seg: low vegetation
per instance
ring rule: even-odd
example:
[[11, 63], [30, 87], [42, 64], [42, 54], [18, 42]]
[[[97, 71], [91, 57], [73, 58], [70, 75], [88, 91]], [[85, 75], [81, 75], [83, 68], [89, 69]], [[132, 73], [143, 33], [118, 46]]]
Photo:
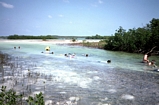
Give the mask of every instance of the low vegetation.
[[76, 42], [76, 38], [72, 38], [72, 42]]
[[50, 35], [44, 36], [37, 36], [23, 35], [18, 35], [14, 34], [16, 35], [11, 35], [6, 38], [11, 39], [44, 39], [42, 40], [51, 39], [57, 39], [57, 37], [55, 36]]
[[86, 39], [107, 39], [111, 36], [102, 36], [97, 34], [94, 36], [87, 36]]
[[12, 35], [7, 36], [9, 37], [3, 36], [1, 36], [1, 38], [14, 39], [40, 39], [44, 40], [49, 39], [73, 39], [82, 38], [86, 38], [86, 36], [65, 36], [51, 35], [42, 35], [38, 36], [30, 35], [19, 35], [16, 34]]
[[102, 40], [98, 42], [88, 42], [84, 40], [82, 43], [82, 46], [90, 47], [97, 48], [104, 49], [104, 47], [106, 43], [106, 41], [104, 40]]
[[95, 48], [104, 49], [104, 47], [106, 43], [106, 41], [104, 40], [102, 40], [98, 42], [91, 42], [84, 40], [82, 41], [84, 42], [76, 43], [72, 43], [68, 45], [73, 45], [82, 46]]
[[23, 105], [24, 103], [28, 103], [28, 105], [44, 105], [44, 102], [43, 95], [40, 91], [40, 93], [35, 95], [35, 97], [29, 96], [27, 100], [23, 100], [23, 96], [22, 94], [18, 95], [13, 89], [8, 90], [7, 92], [6, 87], [7, 86], [2, 86], [0, 90], [1, 90], [0, 93], [0, 105]]

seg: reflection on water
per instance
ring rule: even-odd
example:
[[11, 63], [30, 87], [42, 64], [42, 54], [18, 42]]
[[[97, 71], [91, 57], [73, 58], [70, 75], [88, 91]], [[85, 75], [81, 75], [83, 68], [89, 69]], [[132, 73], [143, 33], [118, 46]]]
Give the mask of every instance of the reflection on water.
[[[153, 69], [155, 69], [139, 62], [142, 60], [142, 55], [132, 54], [120, 52], [114, 52], [97, 49], [73, 46], [61, 45], [44, 44], [37, 43], [39, 44], [13, 43], [8, 43], [4, 44], [0, 43], [0, 50], [5, 53], [10, 54], [6, 57], [9, 59], [7, 63], [0, 66], [1, 72], [1, 85], [5, 85], [9, 88], [13, 88], [19, 92], [23, 93], [26, 97], [29, 95], [33, 95], [39, 93], [40, 91], [44, 93], [45, 100], [46, 104], [51, 103], [57, 105], [100, 105], [137, 104], [145, 99], [149, 97], [146, 93], [146, 89], [157, 89], [158, 85], [152, 82], [139, 81], [142, 80], [146, 80], [146, 77], [150, 77], [157, 74], [152, 72], [150, 73], [146, 71]], [[45, 46], [50, 46], [54, 54], [46, 54], [40, 52], [44, 51]], [[73, 58], [63, 56], [66, 53], [74, 53], [77, 55]], [[13, 49], [14, 46], [20, 46], [20, 49]], [[108, 65], [107, 61], [110, 58], [112, 62]], [[147, 79], [153, 81], [157, 78], [154, 76], [154, 78]], [[89, 54], [89, 57], [85, 57], [84, 54]], [[153, 100], [155, 103], [157, 99], [153, 97]], [[146, 98], [140, 98], [143, 94]]]

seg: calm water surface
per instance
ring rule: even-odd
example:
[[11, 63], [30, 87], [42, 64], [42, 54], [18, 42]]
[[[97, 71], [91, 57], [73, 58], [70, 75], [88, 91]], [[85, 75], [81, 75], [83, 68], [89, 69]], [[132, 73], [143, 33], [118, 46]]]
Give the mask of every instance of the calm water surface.
[[[121, 103], [122, 99], [127, 99], [131, 103], [135, 103], [134, 100], [136, 97], [127, 92], [120, 87], [117, 87], [122, 84], [115, 82], [122, 77], [115, 77], [116, 70], [120, 70], [128, 72], [134, 71], [144, 73], [157, 73], [154, 72], [149, 71], [154, 69], [156, 69], [145, 64], [141, 63], [143, 55], [141, 54], [133, 54], [121, 52], [117, 52], [107, 51], [99, 49], [89, 48], [79, 46], [59, 45], [48, 43], [42, 43], [8, 42], [0, 42], [0, 51], [10, 55], [15, 59], [11, 59], [10, 62], [15, 64], [17, 69], [13, 71], [15, 72], [14, 76], [5, 74], [5, 78], [11, 78], [12, 76], [17, 78], [18, 83], [16, 86], [13, 82], [11, 86], [11, 82], [9, 80], [5, 83], [0, 85], [7, 85], [8, 87], [12, 87], [21, 92], [23, 91], [26, 95], [30, 95], [35, 94], [42, 90], [45, 96], [46, 104], [51, 103], [63, 105], [65, 104], [72, 105], [108, 105], [114, 104]], [[51, 50], [55, 54], [45, 54], [40, 52], [44, 51], [46, 46], [50, 46]], [[74, 53], [77, 55], [73, 58], [63, 56], [66, 53]], [[5, 73], [7, 73], [11, 67], [3, 66], [6, 71]], [[154, 57], [150, 57], [150, 59], [159, 59], [155, 55]], [[30, 93], [26, 92], [26, 88], [30, 88]], [[111, 63], [108, 64], [106, 61], [110, 59]], [[86, 54], [90, 54], [88, 57], [83, 56]], [[113, 103], [112, 100], [119, 100], [115, 102], [117, 103]], [[28, 77], [28, 71], [32, 75]], [[117, 95], [113, 96], [114, 92]], [[13, 49], [15, 45], [16, 49]], [[20, 46], [20, 49], [17, 47]], [[157, 61], [157, 65], [159, 64]]]

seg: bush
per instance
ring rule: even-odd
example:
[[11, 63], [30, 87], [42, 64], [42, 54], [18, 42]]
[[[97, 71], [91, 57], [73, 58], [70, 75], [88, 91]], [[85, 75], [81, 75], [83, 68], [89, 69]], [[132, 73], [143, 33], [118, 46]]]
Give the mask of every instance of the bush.
[[[22, 102], [23, 95], [22, 94], [18, 95], [16, 93], [13, 89], [11, 89], [8, 91], [6, 91], [6, 86], [2, 86], [1, 88], [0, 97], [0, 105], [20, 105], [24, 102]], [[44, 101], [43, 94], [40, 92], [38, 95], [37, 93], [35, 97], [29, 96], [27, 100], [25, 101], [30, 105], [44, 105]]]
[[72, 42], [75, 42], [77, 40], [74, 38], [72, 38]]

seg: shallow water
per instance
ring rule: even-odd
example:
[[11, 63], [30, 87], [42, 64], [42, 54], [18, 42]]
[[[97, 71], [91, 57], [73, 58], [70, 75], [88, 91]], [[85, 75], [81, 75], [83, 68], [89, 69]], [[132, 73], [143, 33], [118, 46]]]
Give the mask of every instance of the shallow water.
[[[24, 58], [35, 58], [39, 59], [39, 63], [41, 61], [42, 64], [45, 60], [49, 62], [50, 62], [49, 59], [52, 61], [51, 59], [55, 59], [66, 60], [66, 59], [70, 61], [71, 60], [75, 61], [79, 61], [87, 63], [87, 62], [92, 63], [96, 65], [104, 65], [112, 68], [116, 67], [121, 68], [135, 70], [139, 71], [148, 70], [152, 68], [152, 67], [146, 65], [142, 63], [141, 63], [143, 56], [142, 54], [136, 54], [120, 52], [107, 51], [99, 49], [90, 48], [78, 46], [59, 45], [57, 45], [49, 43], [38, 43], [12, 42], [5, 42], [1, 43], [0, 41], [0, 51], [10, 54], [13, 56], [18, 56]], [[49, 52], [54, 52], [54, 54], [53, 55], [49, 54], [45, 54], [41, 53], [46, 48], [44, 47], [49, 46], [51, 47], [51, 51]], [[69, 59], [65, 57], [64, 56], [65, 53], [75, 53], [76, 55], [76, 57], [72, 59]], [[158, 56], [153, 56], [149, 58], [151, 59], [150, 60], [154, 59], [157, 61], [155, 65], [159, 65]], [[109, 64], [108, 64], [105, 62], [110, 59], [113, 62]], [[89, 54], [89, 57], [85, 57], [84, 54]], [[46, 57], [50, 57], [46, 59], [42, 59]], [[19, 46], [22, 48], [18, 49], [18, 47]], [[16, 49], [13, 48], [15, 45]], [[58, 62], [60, 62], [59, 60]]]
[[[132, 80], [140, 81], [145, 75], [151, 78], [151, 74], [158, 75], [158, 73], [149, 70], [157, 69], [141, 63], [143, 55], [141, 54], [133, 54], [121, 52], [117, 52], [107, 51], [99, 49], [89, 48], [79, 46], [59, 45], [48, 43], [38, 43], [4, 42], [0, 42], [0, 51], [8, 54], [14, 57], [9, 61], [15, 65], [16, 69], [13, 70], [14, 75], [9, 74], [10, 69], [13, 69], [9, 66], [4, 66], [5, 72], [3, 76], [6, 80], [6, 82], [0, 85], [6, 85], [17, 90], [22, 90], [19, 92], [23, 92], [27, 95], [31, 95], [42, 91], [45, 96], [46, 103], [54, 103], [62, 105], [66, 104], [75, 105], [103, 105], [110, 104], [115, 105], [124, 103], [125, 105], [129, 103], [134, 104], [139, 103], [140, 100], [136, 99], [139, 96], [144, 94], [137, 95], [141, 84], [139, 82], [135, 83], [131, 83]], [[51, 50], [55, 54], [46, 54], [40, 52], [45, 52], [44, 50], [46, 46], [50, 46]], [[75, 53], [76, 56], [73, 58], [63, 56], [67, 53]], [[145, 95], [145, 85], [150, 85], [154, 83], [145, 83], [142, 91]], [[14, 83], [9, 79], [13, 77], [17, 84]], [[158, 60], [158, 57], [152, 57], [150, 59]], [[110, 59], [112, 63], [106, 63]], [[90, 55], [87, 57], [83, 56], [86, 54]], [[156, 83], [155, 86], [150, 88], [157, 88]], [[133, 86], [134, 84], [139, 87]], [[16, 49], [13, 49], [15, 45]], [[133, 88], [130, 90], [127, 88]], [[145, 96], [146, 98], [150, 96]], [[20, 49], [17, 47], [20, 46]], [[137, 90], [133, 89], [136, 88]]]

